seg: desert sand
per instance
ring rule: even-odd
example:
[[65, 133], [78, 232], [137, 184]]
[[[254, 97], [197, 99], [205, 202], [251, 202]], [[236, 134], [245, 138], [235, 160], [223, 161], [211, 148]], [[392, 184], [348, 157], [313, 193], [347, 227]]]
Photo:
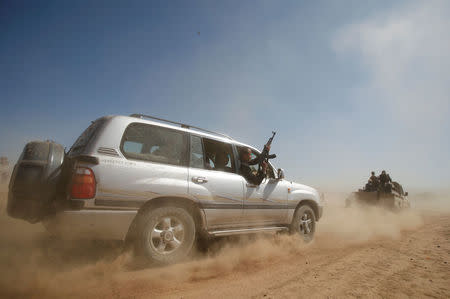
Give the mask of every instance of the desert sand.
[[262, 235], [212, 241], [208, 252], [196, 252], [189, 261], [173, 266], [141, 268], [129, 253], [123, 253], [119, 242], [71, 241], [61, 241], [50, 238], [40, 224], [31, 224], [10, 218], [5, 214], [6, 187], [2, 185], [0, 204], [0, 298], [236, 298], [292, 298], [315, 297], [322, 298], [375, 297], [392, 298], [425, 297], [450, 298], [450, 210], [443, 205], [416, 205], [410, 210], [397, 214], [375, 208], [357, 209], [345, 209], [336, 201], [328, 205], [318, 225], [315, 240], [309, 244], [303, 244], [298, 238], [287, 235]]

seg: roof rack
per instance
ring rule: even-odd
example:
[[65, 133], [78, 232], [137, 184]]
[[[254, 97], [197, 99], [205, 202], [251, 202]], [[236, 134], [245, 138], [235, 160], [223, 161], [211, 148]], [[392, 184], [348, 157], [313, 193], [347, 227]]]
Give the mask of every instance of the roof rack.
[[192, 129], [216, 135], [227, 138], [231, 140], [233, 140], [231, 137], [225, 134], [212, 131], [208, 130], [198, 127], [182, 123], [169, 120], [152, 116], [147, 115], [143, 114], [131, 114], [130, 117], [132, 117], [144, 119], [151, 119], [160, 121], [172, 124], [179, 125], [181, 128]]

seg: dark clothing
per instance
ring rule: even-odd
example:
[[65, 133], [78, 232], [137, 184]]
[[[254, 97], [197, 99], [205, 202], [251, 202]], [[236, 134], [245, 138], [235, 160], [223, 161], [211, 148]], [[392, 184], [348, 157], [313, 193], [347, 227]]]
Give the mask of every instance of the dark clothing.
[[250, 165], [255, 165], [259, 163], [259, 157], [257, 157], [251, 160], [246, 164]]
[[370, 180], [373, 182], [371, 183], [376, 183], [374, 182], [378, 183], [378, 177], [374, 175], [371, 175]]
[[380, 184], [380, 188], [382, 192], [390, 193], [392, 189], [390, 182], [392, 182], [391, 178], [390, 178], [389, 174], [385, 174], [381, 173], [379, 177]]
[[387, 182], [384, 186], [384, 192], [389, 193], [393, 192], [392, 191], [392, 184], [388, 183]]
[[257, 175], [253, 174], [252, 170], [251, 169], [247, 163], [241, 161], [240, 172], [241, 175], [250, 183], [256, 185], [260, 185], [262, 181], [265, 177], [265, 174], [261, 172], [258, 172]]
[[389, 175], [389, 174], [380, 174], [379, 179], [380, 183], [383, 185], [389, 182], [393, 182], [392, 181]]
[[373, 187], [371, 183], [366, 183], [365, 188], [364, 186], [364, 191], [369, 192], [373, 191]]
[[373, 175], [371, 175], [370, 180], [371, 184], [373, 187], [373, 189], [377, 190], [379, 186], [379, 180], [377, 176]]

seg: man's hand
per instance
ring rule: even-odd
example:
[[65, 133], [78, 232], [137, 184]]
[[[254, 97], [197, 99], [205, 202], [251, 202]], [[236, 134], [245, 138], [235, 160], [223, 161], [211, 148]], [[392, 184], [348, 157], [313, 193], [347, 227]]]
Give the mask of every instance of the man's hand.
[[267, 168], [267, 162], [263, 161], [261, 164], [263, 172], [265, 173]]
[[271, 145], [267, 145], [266, 143], [265, 148], [269, 151], [270, 151]]

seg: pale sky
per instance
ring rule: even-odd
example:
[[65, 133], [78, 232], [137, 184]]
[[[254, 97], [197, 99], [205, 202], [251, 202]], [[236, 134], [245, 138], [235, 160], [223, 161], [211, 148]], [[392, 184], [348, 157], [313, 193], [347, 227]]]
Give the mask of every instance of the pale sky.
[[92, 120], [108, 114], [144, 113], [183, 122], [226, 133], [241, 141], [261, 148], [273, 129], [277, 131], [272, 149], [279, 157], [273, 162], [284, 169], [288, 178], [318, 187], [348, 190], [363, 186], [371, 170], [379, 171], [385, 169], [408, 189], [450, 188], [450, 1], [444, 1], [242, 1], [182, 1], [158, 2], [136, 1], [1, 1], [0, 6], [0, 102], [0, 153], [15, 161], [27, 140], [52, 139], [68, 147]]

